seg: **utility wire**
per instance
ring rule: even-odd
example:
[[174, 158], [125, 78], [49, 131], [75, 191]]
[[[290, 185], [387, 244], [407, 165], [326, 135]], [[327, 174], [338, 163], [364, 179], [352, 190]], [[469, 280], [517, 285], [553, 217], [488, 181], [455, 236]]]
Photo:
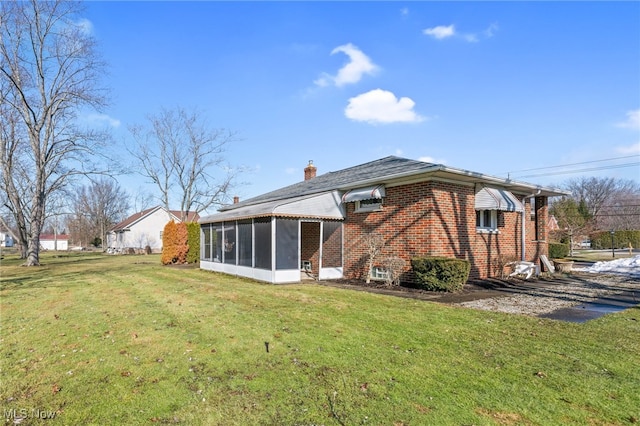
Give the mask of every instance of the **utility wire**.
[[[577, 169], [562, 171], [543, 173], [527, 175], [517, 176], [518, 179], [525, 178], [547, 176], [559, 175], [591, 171], [606, 170], [627, 167], [636, 166], [640, 166], [640, 162], [634, 162], [632, 163], [626, 163], [614, 165], [605, 166], [590, 168]], [[555, 167], [565, 167], [563, 166], [552, 166]]]
[[[584, 161], [577, 163], [562, 164], [555, 166], [538, 167], [531, 169], [515, 170], [499, 173], [499, 175], [506, 175], [510, 178], [512, 173], [518, 174], [524, 172], [529, 172], [537, 170], [544, 170], [555, 169], [573, 166], [579, 166], [587, 164], [600, 163], [607, 161], [621, 160], [631, 158], [640, 157], [640, 154], [634, 154], [621, 157], [606, 158], [601, 160]], [[524, 177], [551, 176], [557, 174], [561, 174], [576, 173], [584, 171], [606, 170], [608, 169], [622, 167], [629, 167], [633, 165], [640, 164], [640, 162], [635, 162], [633, 163], [627, 163], [619, 165], [612, 165], [586, 169], [579, 169], [563, 171], [548, 173], [520, 176], [518, 178]]]

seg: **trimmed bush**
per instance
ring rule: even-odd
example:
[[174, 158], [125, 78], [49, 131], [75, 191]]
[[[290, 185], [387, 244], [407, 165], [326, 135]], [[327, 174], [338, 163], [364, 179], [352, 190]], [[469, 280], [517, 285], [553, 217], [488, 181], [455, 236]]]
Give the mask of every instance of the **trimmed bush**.
[[186, 259], [187, 263], [197, 263], [199, 259], [200, 255], [200, 225], [195, 222], [191, 222], [186, 224], [187, 231], [188, 235], [187, 240], [188, 246], [188, 250]]
[[163, 246], [161, 258], [162, 265], [174, 264], [177, 263], [181, 264], [186, 263], [187, 253], [188, 251], [187, 228], [184, 223], [175, 223], [174, 221], [170, 221], [165, 226], [163, 234]]
[[455, 292], [461, 290], [468, 279], [470, 271], [470, 262], [462, 259], [442, 257], [421, 257], [411, 259], [411, 264], [417, 280], [418, 287], [430, 291], [440, 291]]
[[552, 259], [558, 259], [567, 257], [569, 254], [569, 245], [561, 243], [549, 243], [549, 257]]
[[[619, 230], [614, 232], [614, 239], [613, 243], [615, 248], [628, 248], [630, 242], [633, 248], [640, 247], [640, 230]], [[597, 249], [611, 249], [611, 235], [609, 231], [603, 231], [591, 235], [592, 248]]]

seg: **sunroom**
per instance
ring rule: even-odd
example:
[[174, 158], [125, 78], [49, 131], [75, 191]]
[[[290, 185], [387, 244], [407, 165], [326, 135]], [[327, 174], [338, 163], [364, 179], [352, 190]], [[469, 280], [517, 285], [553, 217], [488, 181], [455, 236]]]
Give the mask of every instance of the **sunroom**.
[[340, 195], [336, 190], [322, 194], [267, 202], [234, 208], [200, 219], [201, 235], [201, 248], [200, 265], [202, 269], [235, 275], [272, 283], [284, 283], [299, 282], [306, 279], [336, 279], [343, 277], [343, 226], [344, 214]]

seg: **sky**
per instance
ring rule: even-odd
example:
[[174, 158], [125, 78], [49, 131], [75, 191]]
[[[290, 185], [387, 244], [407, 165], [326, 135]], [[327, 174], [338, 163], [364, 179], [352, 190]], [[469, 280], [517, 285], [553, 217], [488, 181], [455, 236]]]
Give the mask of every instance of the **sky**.
[[[311, 159], [321, 174], [394, 155], [552, 187], [583, 176], [610, 177], [640, 181], [640, 2], [292, 2], [88, 2], [83, 24], [94, 36], [109, 70], [103, 83], [110, 89], [111, 103], [101, 114], [87, 118], [112, 128], [114, 139], [111, 155], [128, 165], [124, 145], [131, 144], [130, 126], [144, 124], [147, 116], [166, 108], [181, 107], [201, 112], [211, 127], [235, 131], [239, 139], [227, 147], [226, 160], [234, 168], [243, 169], [232, 194], [245, 199], [301, 181], [304, 168]], [[152, 190], [143, 177], [132, 175], [118, 178], [123, 188], [131, 192]]]

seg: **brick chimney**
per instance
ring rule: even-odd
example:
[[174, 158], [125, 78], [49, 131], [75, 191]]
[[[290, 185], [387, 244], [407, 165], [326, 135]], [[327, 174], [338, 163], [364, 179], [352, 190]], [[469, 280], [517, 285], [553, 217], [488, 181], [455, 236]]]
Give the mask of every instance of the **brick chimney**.
[[313, 164], [313, 160], [309, 160], [309, 164], [307, 166], [304, 170], [304, 181], [309, 180], [316, 177], [316, 173], [317, 169]]
[[240, 200], [239, 197], [240, 196], [234, 196], [233, 199], [233, 204], [238, 204]]

